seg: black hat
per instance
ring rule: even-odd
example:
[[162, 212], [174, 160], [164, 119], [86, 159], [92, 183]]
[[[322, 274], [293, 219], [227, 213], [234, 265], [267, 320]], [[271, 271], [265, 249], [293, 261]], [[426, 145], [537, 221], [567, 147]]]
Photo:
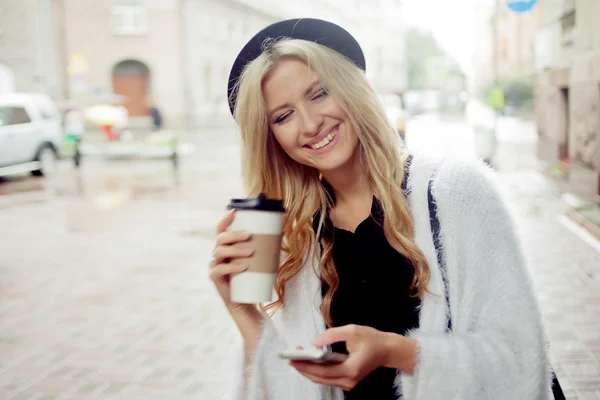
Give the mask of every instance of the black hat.
[[364, 55], [358, 43], [353, 36], [340, 26], [324, 20], [309, 18], [299, 18], [281, 21], [268, 26], [259, 32], [245, 45], [236, 58], [230, 73], [227, 92], [231, 114], [233, 115], [237, 98], [237, 84], [244, 67], [259, 56], [265, 49], [263, 43], [269, 38], [273, 39], [288, 38], [305, 40], [314, 42], [332, 49], [343, 55], [364, 71], [366, 68]]

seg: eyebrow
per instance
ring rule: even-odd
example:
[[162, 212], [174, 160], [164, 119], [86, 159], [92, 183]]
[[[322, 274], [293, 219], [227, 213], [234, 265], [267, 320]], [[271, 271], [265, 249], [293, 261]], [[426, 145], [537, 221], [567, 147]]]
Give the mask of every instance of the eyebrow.
[[[313, 91], [315, 87], [321, 84], [321, 80], [316, 80], [304, 91], [303, 96], [307, 96]], [[269, 113], [269, 117], [272, 117], [273, 114], [278, 111], [282, 109], [287, 108], [291, 106], [289, 103], [285, 103], [276, 107], [272, 110]]]

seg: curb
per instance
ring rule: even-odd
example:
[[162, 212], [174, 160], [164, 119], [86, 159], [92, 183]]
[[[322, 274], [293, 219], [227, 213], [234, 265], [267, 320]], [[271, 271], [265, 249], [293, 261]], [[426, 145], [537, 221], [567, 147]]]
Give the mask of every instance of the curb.
[[567, 217], [590, 233], [596, 239], [600, 242], [600, 227], [594, 223], [578, 211], [582, 208], [588, 206], [593, 203], [583, 201], [576, 196], [570, 193], [564, 193], [561, 197], [564, 203], [569, 207], [565, 213]]
[[36, 191], [34, 192], [27, 192], [15, 194], [5, 195], [0, 196], [0, 210], [7, 209], [20, 206], [27, 206], [33, 204], [37, 204], [46, 202], [49, 198], [48, 194], [42, 191]]
[[579, 225], [585, 229], [599, 241], [600, 241], [600, 227], [595, 224], [588, 219], [580, 213], [575, 208], [571, 208], [567, 210], [566, 215], [572, 220]]

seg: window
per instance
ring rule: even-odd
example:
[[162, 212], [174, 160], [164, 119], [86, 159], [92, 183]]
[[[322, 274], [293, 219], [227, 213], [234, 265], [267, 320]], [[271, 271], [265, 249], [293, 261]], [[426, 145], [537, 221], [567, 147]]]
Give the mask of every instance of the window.
[[0, 126], [16, 125], [30, 123], [31, 120], [27, 112], [24, 107], [14, 106], [0, 106]]
[[228, 40], [229, 28], [229, 22], [227, 18], [216, 18], [215, 20], [215, 24], [216, 32], [214, 32], [219, 40]]
[[577, 34], [576, 25], [576, 15], [574, 10], [562, 16], [561, 23], [561, 40], [562, 46], [566, 47], [574, 45], [576, 38], [576, 32]]
[[244, 18], [240, 19], [238, 24], [240, 32], [241, 38], [244, 39], [251, 37], [250, 34], [250, 28], [249, 24]]
[[244, 37], [244, 32], [243, 28], [242, 19], [236, 16], [236, 18], [231, 20], [230, 25], [230, 31], [231, 37], [235, 39], [236, 40], [243, 39]]
[[207, 102], [211, 102], [212, 90], [212, 74], [211, 65], [207, 63], [204, 67], [205, 92], [205, 98]]
[[113, 33], [121, 35], [139, 35], [146, 34], [148, 30], [147, 15], [146, 9], [140, 0], [114, 0], [111, 9]]
[[505, 36], [501, 36], [499, 39], [499, 44], [500, 56], [502, 60], [507, 60], [509, 55], [509, 47], [508, 38]]
[[210, 38], [212, 33], [212, 21], [210, 15], [208, 14], [203, 13], [202, 15], [201, 13], [199, 24], [201, 32], [201, 36], [204, 38]]
[[226, 40], [230, 38], [230, 21], [226, 18], [225, 17], [222, 21], [222, 32], [221, 32], [224, 39]]
[[56, 118], [56, 113], [52, 105], [45, 101], [45, 100], [40, 99], [35, 101], [38, 109], [42, 118], [42, 119], [49, 120]]

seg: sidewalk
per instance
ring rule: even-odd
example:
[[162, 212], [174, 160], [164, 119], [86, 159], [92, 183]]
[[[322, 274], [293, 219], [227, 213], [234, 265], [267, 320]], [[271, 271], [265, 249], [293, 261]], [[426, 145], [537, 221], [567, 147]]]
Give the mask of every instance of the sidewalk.
[[600, 241], [600, 205], [591, 201], [584, 201], [576, 195], [571, 193], [567, 178], [568, 171], [559, 170], [558, 166], [540, 162], [536, 159], [537, 149], [537, 133], [534, 121], [525, 121], [510, 117], [499, 118], [498, 131], [499, 141], [503, 142], [503, 146], [499, 150], [498, 163], [506, 168], [515, 168], [511, 161], [502, 159], [507, 158], [517, 161], [521, 167], [528, 167], [543, 170], [547, 177], [551, 179], [562, 193], [562, 198], [569, 207], [565, 212], [566, 216], [582, 227]]
[[535, 156], [536, 136], [534, 123], [515, 119], [502, 119], [500, 123], [498, 161], [498, 176], [518, 220], [518, 225], [536, 288], [538, 292], [551, 345], [551, 362], [568, 399], [600, 399], [600, 243], [582, 240], [581, 233], [576, 230], [568, 216], [570, 207], [563, 199], [563, 195], [568, 189], [566, 182], [553, 178], [546, 174], [544, 164], [537, 161]]
[[[0, 224], [11, 227], [10, 234], [4, 230], [0, 242], [2, 285], [0, 348], [0, 399], [213, 399], [227, 385], [227, 375], [222, 366], [221, 349], [228, 347], [235, 330], [206, 275], [216, 222], [222, 213], [195, 207], [180, 201], [141, 201], [93, 213], [89, 209], [79, 216], [76, 230], [69, 222], [78, 204], [63, 199], [51, 204], [46, 203], [27, 205], [0, 213]], [[105, 225], [96, 231], [99, 217]]]
[[15, 202], [0, 210], [0, 225], [10, 228], [0, 231], [2, 289], [0, 295], [0, 399], [104, 399], [108, 400], [175, 399], [216, 399], [229, 384], [221, 349], [228, 348], [236, 331], [208, 277], [208, 264], [214, 239], [214, 228], [230, 196], [238, 191], [240, 186], [235, 159], [239, 158], [237, 150], [226, 141], [205, 147], [182, 160], [180, 182], [173, 182], [170, 167], [160, 162], [84, 163], [79, 190], [71, 165], [67, 165], [60, 193], [51, 197], [42, 196], [35, 202]]

